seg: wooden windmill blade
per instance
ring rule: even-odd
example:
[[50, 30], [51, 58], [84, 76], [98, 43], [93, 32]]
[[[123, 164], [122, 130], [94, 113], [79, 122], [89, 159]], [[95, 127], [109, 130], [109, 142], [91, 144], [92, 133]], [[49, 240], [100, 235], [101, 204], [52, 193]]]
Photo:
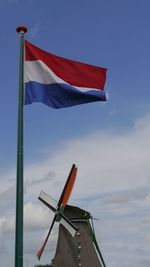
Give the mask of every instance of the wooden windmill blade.
[[59, 223], [63, 225], [68, 231], [71, 235], [73, 237], [74, 237], [76, 232], [78, 229], [71, 221], [72, 220], [68, 219], [60, 210], [59, 216], [60, 214], [60, 219]]
[[73, 164], [67, 180], [61, 195], [59, 200], [58, 203], [58, 210], [62, 204], [63, 207], [65, 207], [68, 201], [72, 191], [73, 187], [73, 186], [75, 182], [77, 171], [77, 166], [74, 164]]
[[43, 191], [42, 190], [38, 198], [38, 199], [50, 209], [54, 212], [56, 212], [57, 208], [57, 201], [53, 199], [53, 198]]
[[56, 220], [57, 214], [56, 216], [56, 213], [54, 217], [50, 228], [46, 238], [43, 243], [41, 247], [37, 253], [36, 255], [38, 258], [39, 261], [41, 257], [47, 242], [50, 235], [53, 227]]
[[46, 238], [37, 254], [36, 254], [39, 260], [40, 260], [41, 257], [47, 242], [53, 228], [55, 221], [56, 221], [62, 224], [69, 232], [73, 237], [78, 229], [77, 229], [71, 221], [65, 216], [64, 216], [63, 212], [61, 208], [64, 208], [66, 205], [68, 201], [72, 191], [75, 181], [77, 172], [77, 168], [75, 164], [73, 164], [67, 180], [61, 195], [57, 205], [57, 202], [47, 194], [45, 192], [41, 191], [39, 198], [39, 200], [43, 203], [55, 213], [53, 220]]

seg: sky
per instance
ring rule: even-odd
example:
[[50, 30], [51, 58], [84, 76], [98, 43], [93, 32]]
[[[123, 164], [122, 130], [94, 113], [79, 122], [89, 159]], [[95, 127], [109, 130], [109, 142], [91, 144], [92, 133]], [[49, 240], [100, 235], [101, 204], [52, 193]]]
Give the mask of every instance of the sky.
[[[103, 67], [108, 69], [105, 89], [108, 99], [107, 103], [97, 102], [58, 110], [52, 109], [40, 103], [35, 103], [24, 107], [24, 267], [30, 267], [37, 263], [36, 253], [43, 241], [52, 219], [52, 214], [36, 199], [42, 189], [57, 200], [73, 163], [78, 166], [78, 176], [69, 203], [87, 210], [96, 218], [95, 225], [97, 239], [107, 267], [135, 267], [139, 265], [145, 267], [150, 265], [149, 247], [150, 243], [150, 170], [149, 166], [150, 150], [150, 89], [149, 71], [150, 67], [150, 37], [149, 33], [150, 23], [150, 0], [75, 0], [43, 0], [0, 0], [0, 23], [1, 27], [0, 42], [0, 54], [1, 62], [0, 75], [1, 79], [0, 100], [0, 122], [1, 126], [0, 137], [0, 164], [1, 168], [0, 177], [0, 258], [3, 266], [8, 267], [14, 263], [15, 223], [16, 159], [18, 95], [19, 67], [19, 37], [15, 28], [20, 25], [25, 25], [29, 28], [25, 36], [27, 40], [45, 50], [60, 56]], [[54, 254], [58, 233], [58, 225], [55, 226], [40, 263], [49, 263]]]

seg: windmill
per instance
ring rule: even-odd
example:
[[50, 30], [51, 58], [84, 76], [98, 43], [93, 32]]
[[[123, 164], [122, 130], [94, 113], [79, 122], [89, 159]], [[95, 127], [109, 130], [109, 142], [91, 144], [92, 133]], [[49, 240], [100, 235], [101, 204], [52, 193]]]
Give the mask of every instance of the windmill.
[[77, 168], [75, 164], [73, 164], [67, 180], [63, 190], [59, 199], [58, 203], [52, 198], [47, 194], [45, 192], [41, 191], [39, 198], [39, 200], [43, 203], [50, 209], [54, 212], [54, 217], [53, 219], [49, 230], [47, 236], [38, 252], [36, 254], [39, 260], [40, 260], [41, 257], [45, 247], [50, 235], [52, 230], [55, 223], [56, 222], [58, 222], [64, 226], [68, 231], [71, 235], [73, 237], [74, 237], [77, 230], [78, 230], [76, 226], [64, 215], [63, 211], [69, 199], [76, 177], [77, 172]]
[[88, 212], [78, 207], [72, 206], [67, 205], [71, 192], [73, 188], [76, 177], [77, 172], [77, 168], [75, 164], [73, 164], [67, 180], [58, 202], [58, 203], [51, 197], [43, 191], [40, 192], [39, 200], [55, 213], [52, 222], [46, 238], [37, 254], [39, 261], [41, 257], [49, 237], [54, 226], [55, 222], [59, 222], [59, 232], [57, 245], [55, 257], [52, 261], [51, 267], [63, 267], [69, 266], [74, 267], [79, 266], [92, 267], [90, 266], [99, 267], [106, 267], [103, 257], [97, 242], [95, 233], [94, 228], [93, 219], [92, 215]]

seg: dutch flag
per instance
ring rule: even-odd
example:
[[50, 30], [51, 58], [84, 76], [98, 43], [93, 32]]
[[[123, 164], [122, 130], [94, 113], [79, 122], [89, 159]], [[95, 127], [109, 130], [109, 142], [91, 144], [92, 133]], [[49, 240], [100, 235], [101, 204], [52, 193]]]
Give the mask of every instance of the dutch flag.
[[103, 91], [105, 83], [106, 77], [106, 73], [107, 69], [82, 63], [68, 59], [63, 58], [49, 53], [35, 46], [27, 41], [25, 41], [25, 55], [24, 70], [25, 92], [25, 104], [30, 104], [34, 102], [41, 102], [51, 107], [56, 109], [63, 108], [86, 103], [98, 101], [106, 101], [106, 96], [104, 91]]

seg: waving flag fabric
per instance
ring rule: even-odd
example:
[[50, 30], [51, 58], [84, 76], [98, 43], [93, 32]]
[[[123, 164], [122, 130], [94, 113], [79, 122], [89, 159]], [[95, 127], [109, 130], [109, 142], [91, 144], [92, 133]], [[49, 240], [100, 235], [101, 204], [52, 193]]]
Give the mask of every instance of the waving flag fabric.
[[24, 75], [25, 83], [25, 104], [30, 104], [34, 102], [41, 102], [53, 108], [61, 108], [68, 107], [80, 104], [97, 101], [106, 101], [105, 91], [103, 91], [105, 83], [106, 77], [106, 69], [82, 63], [68, 59], [62, 58], [55, 55], [49, 53], [35, 46], [27, 41], [25, 41], [25, 63], [24, 67], [25, 71]]

